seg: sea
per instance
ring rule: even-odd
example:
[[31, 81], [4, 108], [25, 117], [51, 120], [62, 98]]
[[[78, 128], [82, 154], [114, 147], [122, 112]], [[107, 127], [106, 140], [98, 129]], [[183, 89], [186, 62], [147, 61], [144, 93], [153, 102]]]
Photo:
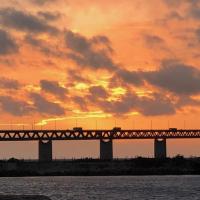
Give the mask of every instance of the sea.
[[7, 178], [0, 178], [0, 195], [45, 195], [54, 200], [158, 200], [200, 200], [200, 176], [89, 176], [91, 177], [83, 176], [67, 176], [65, 177], [23, 177], [15, 178], [11, 177]]

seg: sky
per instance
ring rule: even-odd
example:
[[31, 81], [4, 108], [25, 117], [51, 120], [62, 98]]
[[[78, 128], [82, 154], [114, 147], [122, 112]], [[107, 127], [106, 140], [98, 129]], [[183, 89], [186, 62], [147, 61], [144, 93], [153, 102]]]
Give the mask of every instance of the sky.
[[[126, 129], [147, 129], [151, 128], [160, 129], [166, 129], [171, 127], [200, 129], [200, 52], [200, 2], [196, 0], [108, 0], [8, 0], [0, 0], [0, 129], [70, 129], [75, 126], [94, 129], [110, 129], [116, 126]], [[85, 157], [99, 157], [99, 143], [86, 141], [82, 142], [66, 142], [54, 142], [54, 157], [58, 158]], [[114, 141], [114, 157], [153, 156], [153, 141], [149, 140], [142, 141]], [[14, 157], [37, 158], [37, 142], [16, 142], [0, 142], [1, 148], [6, 150], [0, 152], [0, 158]], [[168, 145], [168, 155], [182, 154], [186, 156], [200, 155], [200, 140], [169, 140]]]

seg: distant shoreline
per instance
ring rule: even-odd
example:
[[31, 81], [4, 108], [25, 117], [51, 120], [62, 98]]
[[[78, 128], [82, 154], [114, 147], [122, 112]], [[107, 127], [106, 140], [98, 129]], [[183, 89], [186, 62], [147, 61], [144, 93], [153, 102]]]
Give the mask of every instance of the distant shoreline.
[[51, 162], [35, 162], [13, 159], [6, 161], [0, 161], [0, 177], [16, 177], [39, 176], [131, 176], [170, 175], [200, 175], [200, 158], [185, 158], [181, 156], [177, 156], [173, 158], [160, 159], [150, 158], [144, 158], [140, 157], [132, 159], [117, 160], [117, 159], [111, 161], [107, 160], [104, 161], [96, 159], [87, 159], [51, 161]]
[[3, 200], [50, 200], [50, 198], [46, 197], [48, 196], [40, 195], [0, 195], [0, 199]]

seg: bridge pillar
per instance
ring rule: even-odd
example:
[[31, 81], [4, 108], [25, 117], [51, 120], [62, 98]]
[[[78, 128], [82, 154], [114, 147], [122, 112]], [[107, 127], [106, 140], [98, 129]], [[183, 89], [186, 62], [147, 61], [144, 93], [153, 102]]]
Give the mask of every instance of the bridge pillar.
[[100, 143], [100, 159], [103, 160], [112, 160], [113, 158], [113, 142], [111, 138], [109, 141], [102, 140], [101, 138]]
[[166, 143], [166, 139], [155, 139], [154, 142], [154, 157], [157, 158], [166, 158], [167, 156]]
[[52, 161], [52, 141], [50, 140], [46, 142], [45, 142], [41, 140], [39, 142], [39, 161]]

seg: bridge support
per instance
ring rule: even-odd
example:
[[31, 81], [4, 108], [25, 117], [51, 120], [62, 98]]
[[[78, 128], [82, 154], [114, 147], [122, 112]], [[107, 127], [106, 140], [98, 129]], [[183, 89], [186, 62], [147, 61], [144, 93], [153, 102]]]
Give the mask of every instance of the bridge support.
[[108, 140], [110, 141], [100, 140], [100, 159], [103, 160], [112, 160], [113, 158], [113, 143], [112, 139]]
[[52, 161], [52, 141], [50, 140], [46, 142], [45, 142], [41, 140], [39, 142], [39, 161]]
[[155, 139], [154, 142], [154, 157], [157, 158], [166, 158], [167, 156], [166, 143], [166, 139]]

